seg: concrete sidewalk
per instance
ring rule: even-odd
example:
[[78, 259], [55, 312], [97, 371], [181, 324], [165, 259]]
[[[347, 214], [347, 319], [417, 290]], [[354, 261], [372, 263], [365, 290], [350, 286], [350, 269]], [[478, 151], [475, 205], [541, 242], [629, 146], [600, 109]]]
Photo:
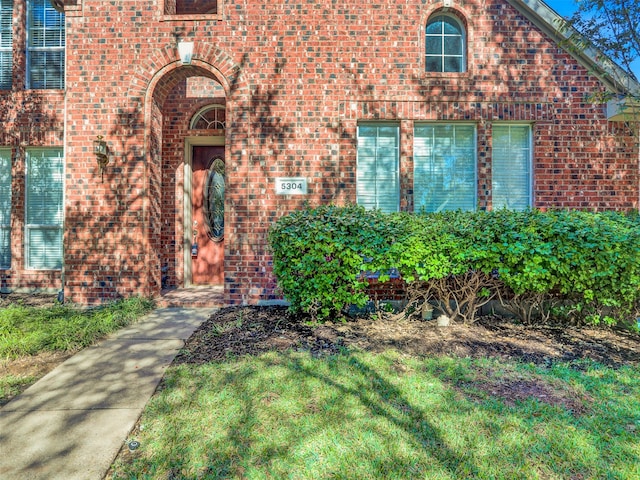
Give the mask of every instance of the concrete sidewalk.
[[98, 480], [103, 478], [172, 360], [194, 330], [214, 312], [214, 308], [191, 309], [183, 308], [166, 308], [154, 311], [139, 322], [120, 331], [94, 346], [87, 348], [70, 358], [0, 409], [0, 479], [61, 479], [68, 480], [85, 479]]

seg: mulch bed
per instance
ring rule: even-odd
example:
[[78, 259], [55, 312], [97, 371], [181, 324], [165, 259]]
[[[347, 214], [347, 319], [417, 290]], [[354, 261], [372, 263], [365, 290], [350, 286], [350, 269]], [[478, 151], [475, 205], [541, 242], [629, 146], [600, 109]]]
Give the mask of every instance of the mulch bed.
[[[260, 307], [244, 306], [224, 308], [214, 314], [193, 334], [175, 360], [176, 364], [199, 364], [247, 355], [258, 355], [266, 351], [306, 350], [315, 356], [331, 355], [348, 348], [379, 352], [392, 348], [404, 354], [421, 356], [486, 357], [519, 361], [551, 368], [556, 362], [567, 362], [575, 370], [586, 370], [589, 359], [614, 368], [627, 365], [640, 366], [640, 334], [608, 329], [567, 327], [563, 328], [523, 326], [495, 315], [480, 317], [475, 324], [438, 327], [435, 321], [410, 320], [394, 315], [371, 316], [364, 318], [347, 318], [339, 322], [329, 322], [313, 325], [304, 317], [290, 314], [285, 307]], [[580, 416], [589, 412], [591, 401], [588, 394], [579, 394], [568, 385], [556, 384], [535, 374], [529, 376], [515, 373], [507, 376], [478, 372], [479, 379], [470, 384], [462, 382], [453, 386], [460, 394], [473, 400], [481, 392], [489, 396], [498, 397], [508, 404], [531, 398], [546, 404], [564, 408], [573, 415]]]
[[496, 357], [550, 366], [555, 362], [574, 362], [576, 368], [581, 368], [582, 360], [589, 359], [614, 367], [640, 364], [640, 334], [608, 329], [567, 327], [561, 328], [520, 325], [498, 316], [482, 317], [472, 325], [451, 325], [447, 327], [437, 327], [434, 321], [423, 321], [394, 318], [390, 315], [381, 317], [348, 318], [343, 322], [329, 322], [313, 325], [304, 317], [290, 314], [285, 307], [264, 307], [242, 306], [221, 309], [202, 325], [187, 342], [176, 363], [202, 363], [224, 359], [230, 356], [254, 355], [273, 350], [283, 351], [290, 349], [310, 351], [314, 355], [332, 354], [347, 346], [377, 352], [392, 348], [407, 354], [427, 356], [447, 355], [461, 357]]
[[[375, 352], [381, 352], [391, 348], [405, 354], [422, 356], [485, 357], [514, 360], [549, 367], [558, 362], [569, 362], [572, 367], [579, 370], [587, 368], [584, 360], [591, 360], [616, 368], [627, 365], [640, 367], [640, 334], [601, 328], [554, 327], [521, 325], [497, 316], [480, 317], [476, 323], [469, 325], [454, 324], [447, 327], [437, 327], [435, 321], [410, 320], [387, 314], [314, 324], [306, 317], [290, 314], [285, 307], [242, 306], [223, 308], [211, 316], [188, 340], [175, 360], [176, 364], [185, 363], [199, 364], [247, 355], [258, 355], [265, 352], [294, 350], [307, 351], [316, 356], [324, 356], [338, 353], [348, 347]], [[489, 394], [510, 401], [532, 397], [549, 404], [560, 405], [577, 414], [583, 413], [588, 407], [588, 399], [577, 398], [574, 392], [567, 392], [534, 378], [501, 379], [488, 377], [478, 385], [457, 385], [463, 391], [479, 388]], [[42, 355], [0, 363], [0, 370], [3, 374], [43, 376], [72, 353], [44, 353]], [[55, 303], [55, 295], [0, 295], [0, 308], [11, 303], [16, 304], [50, 306]]]

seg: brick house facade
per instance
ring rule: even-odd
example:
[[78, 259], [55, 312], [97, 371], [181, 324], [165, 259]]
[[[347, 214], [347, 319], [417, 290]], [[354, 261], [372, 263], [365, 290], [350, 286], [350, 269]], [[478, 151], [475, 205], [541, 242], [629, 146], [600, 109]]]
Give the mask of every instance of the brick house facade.
[[[162, 289], [206, 282], [207, 269], [216, 263], [216, 283], [223, 283], [226, 303], [254, 303], [277, 298], [266, 239], [269, 225], [282, 215], [307, 204], [356, 202], [389, 210], [460, 208], [542, 208], [637, 209], [640, 195], [638, 123], [588, 98], [594, 92], [626, 93], [639, 88], [637, 82], [594, 53], [571, 50], [556, 29], [559, 17], [540, 0], [431, 0], [321, 1], [53, 0], [58, 13], [48, 0], [0, 0], [2, 27], [0, 113], [0, 286], [3, 291], [25, 289], [63, 291], [66, 299], [90, 305], [133, 294], [156, 296]], [[192, 256], [193, 243], [214, 245], [203, 277], [198, 276], [205, 249]], [[93, 147], [99, 135], [106, 142], [108, 163], [100, 168]], [[203, 196], [205, 225], [195, 223], [196, 196]], [[204, 155], [204, 177], [196, 177], [197, 156]]]

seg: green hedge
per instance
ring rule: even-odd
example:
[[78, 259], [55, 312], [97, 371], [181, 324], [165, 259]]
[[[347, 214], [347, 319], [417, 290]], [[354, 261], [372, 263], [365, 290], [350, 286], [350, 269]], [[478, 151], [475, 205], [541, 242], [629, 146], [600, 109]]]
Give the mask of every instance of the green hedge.
[[445, 212], [434, 214], [383, 213], [354, 206], [322, 206], [298, 211], [281, 218], [270, 230], [269, 240], [273, 255], [273, 266], [279, 287], [294, 311], [304, 311], [322, 319], [351, 305], [362, 306], [368, 301], [366, 272], [379, 272], [379, 281], [386, 281], [390, 269], [397, 269], [416, 297], [435, 304], [444, 298], [462, 302], [472, 283], [474, 300], [465, 307], [468, 311], [448, 311], [472, 319], [480, 299], [498, 298], [526, 321], [551, 317], [567, 320], [614, 323], [620, 319], [634, 315], [639, 296], [638, 285], [640, 278], [640, 237], [638, 216], [616, 212], [548, 211]]
[[278, 286], [290, 303], [293, 311], [301, 310], [323, 318], [349, 304], [362, 306], [367, 302], [366, 285], [359, 273], [366, 269], [366, 260], [383, 256], [394, 242], [389, 238], [390, 224], [382, 213], [373, 211], [368, 212], [361, 208], [353, 206], [344, 207], [324, 206], [314, 209], [305, 209], [281, 218], [269, 231], [269, 241], [273, 254], [273, 269], [278, 281]]

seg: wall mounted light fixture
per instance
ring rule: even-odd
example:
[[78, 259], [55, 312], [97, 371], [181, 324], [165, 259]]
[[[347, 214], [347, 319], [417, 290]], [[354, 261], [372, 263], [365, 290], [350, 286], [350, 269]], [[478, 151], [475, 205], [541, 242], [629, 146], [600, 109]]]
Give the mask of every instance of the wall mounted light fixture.
[[178, 51], [182, 65], [190, 65], [192, 58], [194, 46], [194, 42], [180, 41], [178, 43]]
[[51, 0], [51, 4], [53, 8], [57, 11], [61, 13], [64, 13], [64, 0]]
[[95, 156], [96, 154], [97, 161], [101, 171], [105, 168], [109, 161], [108, 154], [108, 147], [106, 141], [103, 140], [103, 136], [98, 135], [96, 140], [93, 141], [94, 151]]

